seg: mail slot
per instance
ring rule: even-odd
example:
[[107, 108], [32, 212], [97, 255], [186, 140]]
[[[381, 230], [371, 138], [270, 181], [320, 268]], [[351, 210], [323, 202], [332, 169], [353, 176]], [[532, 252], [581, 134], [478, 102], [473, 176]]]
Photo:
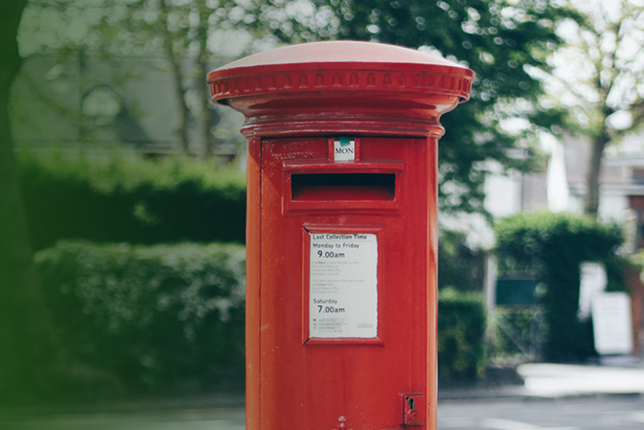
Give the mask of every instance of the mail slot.
[[436, 366], [437, 142], [443, 131], [438, 118], [469, 97], [474, 72], [434, 56], [395, 46], [361, 42], [322, 42], [285, 47], [241, 59], [208, 74], [213, 100], [242, 112], [247, 119], [241, 131], [248, 139], [248, 181], [246, 323], [247, 430], [292, 428], [318, 430], [351, 429], [436, 429]]
[[319, 201], [350, 200], [393, 200], [395, 196], [395, 174], [389, 173], [293, 173], [291, 177], [291, 199], [296, 200], [314, 200]]
[[[283, 207], [286, 212], [302, 210], [325, 210], [329, 211], [341, 209], [352, 212], [376, 208], [390, 210], [399, 207], [402, 197], [402, 193], [398, 186], [402, 176], [402, 162], [398, 160], [355, 161], [350, 164], [342, 163], [331, 163], [323, 159], [312, 161], [287, 161], [283, 163], [285, 183], [283, 193]], [[328, 137], [322, 145], [333, 146], [334, 139]], [[365, 139], [357, 138], [358, 143]]]

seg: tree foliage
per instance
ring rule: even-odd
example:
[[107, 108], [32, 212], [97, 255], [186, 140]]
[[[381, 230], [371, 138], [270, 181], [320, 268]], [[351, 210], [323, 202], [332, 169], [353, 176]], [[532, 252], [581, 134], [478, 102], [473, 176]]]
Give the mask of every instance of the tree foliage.
[[586, 184], [587, 190], [584, 212], [596, 218], [599, 205], [599, 184], [602, 157], [607, 146], [640, 129], [644, 113], [644, 51], [640, 48], [644, 42], [644, 5], [630, 0], [620, 0], [611, 2], [568, 0], [568, 4], [576, 9], [576, 19], [566, 19], [557, 31], [566, 45], [551, 59], [552, 73], [546, 73], [542, 70], [535, 71], [535, 75], [542, 77], [547, 86], [549, 95], [544, 98], [544, 103], [558, 108], [566, 113], [566, 127], [568, 131], [588, 138], [591, 147]]
[[448, 287], [460, 292], [479, 292], [483, 290], [484, 283], [486, 259], [487, 255], [481, 250], [471, 248], [467, 242], [467, 234], [463, 232], [446, 229], [439, 229], [438, 250], [438, 289], [442, 290]]
[[[253, 41], [245, 29], [252, 28], [255, 17], [241, 5], [245, 2], [196, 0], [34, 0], [30, 6], [30, 12], [44, 14], [39, 18], [54, 16], [60, 21], [69, 23], [69, 28], [46, 28], [59, 39], [50, 45], [43, 44], [42, 48], [64, 57], [73, 54], [104, 60], [114, 71], [109, 77], [115, 81], [102, 83], [118, 85], [131, 78], [146, 79], [132, 65], [132, 61], [119, 65], [123, 57], [138, 58], [143, 62], [146, 57], [154, 56], [165, 60], [166, 71], [172, 78], [175, 99], [167, 102], [175, 104], [177, 113], [175, 132], [176, 152], [181, 156], [190, 154], [205, 159], [212, 155], [217, 141], [216, 125], [221, 118], [210, 100], [210, 93], [206, 80], [206, 74], [213, 65], [232, 53], [240, 53]], [[79, 20], [84, 22], [83, 38], [74, 38], [72, 28]]]
[[[506, 167], [525, 170], [534, 166], [534, 133], [543, 129], [549, 129], [561, 121], [560, 112], [547, 110], [537, 103], [542, 91], [541, 82], [528, 72], [529, 67], [550, 70], [547, 58], [562, 43], [555, 30], [557, 23], [570, 13], [555, 2], [543, 0], [496, 1], [482, 0], [397, 1], [385, 0], [315, 0], [311, 3], [297, 2], [301, 7], [291, 7], [282, 0], [271, 0], [260, 8], [260, 22], [265, 23], [279, 40], [290, 42], [327, 39], [356, 39], [395, 44], [441, 54], [474, 70], [477, 74], [470, 101], [441, 119], [447, 132], [440, 142], [439, 155], [441, 183], [439, 193], [443, 209], [484, 213], [482, 185], [489, 168], [487, 161], [494, 160]], [[518, 124], [522, 127], [508, 127]]]

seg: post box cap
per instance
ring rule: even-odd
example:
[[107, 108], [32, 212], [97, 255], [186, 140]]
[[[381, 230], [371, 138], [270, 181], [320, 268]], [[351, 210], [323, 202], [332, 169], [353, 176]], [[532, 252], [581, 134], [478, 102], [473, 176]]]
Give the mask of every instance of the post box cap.
[[438, 65], [465, 68], [439, 56], [430, 54], [416, 50], [395, 45], [360, 41], [324, 41], [284, 46], [273, 50], [259, 53], [239, 59], [217, 69], [215, 71], [244, 67], [312, 63], [331, 63], [335, 62], [348, 63], [401, 63]]
[[399, 46], [377, 43], [353, 41], [325, 41], [286, 46], [240, 59], [208, 73], [208, 82], [211, 87], [213, 100], [225, 105], [232, 98], [274, 94], [284, 95], [290, 93], [353, 93], [358, 92], [436, 94], [455, 98], [461, 102], [469, 99], [474, 72], [464, 67], [438, 56]]

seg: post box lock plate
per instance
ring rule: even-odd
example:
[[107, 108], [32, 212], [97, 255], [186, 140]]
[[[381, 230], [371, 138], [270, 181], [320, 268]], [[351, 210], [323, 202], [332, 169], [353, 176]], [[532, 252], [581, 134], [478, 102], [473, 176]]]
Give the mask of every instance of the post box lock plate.
[[425, 396], [421, 394], [408, 393], [406, 394], [400, 394], [401, 418], [401, 424], [404, 426], [420, 426], [425, 423], [426, 405], [425, 400]]

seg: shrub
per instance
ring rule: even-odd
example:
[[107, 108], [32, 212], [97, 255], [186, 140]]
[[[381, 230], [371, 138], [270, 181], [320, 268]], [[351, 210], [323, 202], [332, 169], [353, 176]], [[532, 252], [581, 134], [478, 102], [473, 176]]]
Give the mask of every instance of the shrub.
[[470, 248], [467, 244], [467, 234], [463, 232], [444, 229], [440, 229], [439, 233], [438, 250], [438, 288], [441, 289], [448, 287], [452, 287], [460, 291], [482, 291], [483, 287], [486, 257], [485, 253], [479, 250]]
[[459, 293], [449, 287], [440, 291], [438, 305], [438, 374], [440, 380], [459, 381], [475, 380], [484, 376], [486, 360], [485, 353], [485, 336], [486, 319], [483, 301], [477, 295], [470, 293]]
[[211, 244], [207, 245], [185, 244], [148, 246], [123, 244], [99, 245], [81, 241], [61, 241], [55, 247], [39, 252], [35, 258], [45, 293], [59, 337], [74, 359], [117, 376], [124, 385], [135, 390], [169, 389], [198, 376], [205, 383], [216, 381], [217, 376], [230, 371], [242, 376], [244, 369], [244, 248], [238, 245]]
[[27, 153], [19, 155], [21, 187], [33, 249], [39, 250], [52, 246], [60, 239], [80, 238], [95, 241], [124, 242], [148, 244], [186, 241], [201, 242], [244, 242], [246, 201], [244, 172], [219, 167], [213, 163], [199, 163], [191, 160], [127, 161], [116, 156], [105, 162], [90, 161], [82, 157], [71, 159], [55, 153], [43, 160]]
[[544, 214], [519, 214], [500, 220], [496, 227], [497, 246], [496, 250], [499, 257], [499, 273], [504, 275], [520, 272], [532, 274], [546, 285], [542, 298], [546, 328], [544, 348], [544, 359], [554, 361], [578, 361], [594, 354], [591, 322], [581, 322], [576, 319], [579, 299], [580, 263], [587, 261], [605, 263], [609, 282], [609, 290], [623, 289], [620, 260], [614, 252], [623, 242], [622, 233], [618, 226], [601, 224], [589, 218], [570, 214]]
[[[201, 381], [203, 390], [210, 384], [221, 382], [222, 376], [232, 375], [233, 382], [243, 380], [244, 366], [244, 247], [232, 244], [184, 244], [166, 245], [97, 244], [85, 241], [61, 241], [55, 246], [37, 253], [35, 259], [58, 336], [72, 359], [114, 376], [132, 391], [172, 390], [189, 381]], [[485, 364], [484, 332], [486, 323], [483, 303], [477, 295], [460, 293], [448, 287], [440, 293], [438, 308], [438, 339], [439, 377], [443, 380], [472, 380], [482, 376]]]

